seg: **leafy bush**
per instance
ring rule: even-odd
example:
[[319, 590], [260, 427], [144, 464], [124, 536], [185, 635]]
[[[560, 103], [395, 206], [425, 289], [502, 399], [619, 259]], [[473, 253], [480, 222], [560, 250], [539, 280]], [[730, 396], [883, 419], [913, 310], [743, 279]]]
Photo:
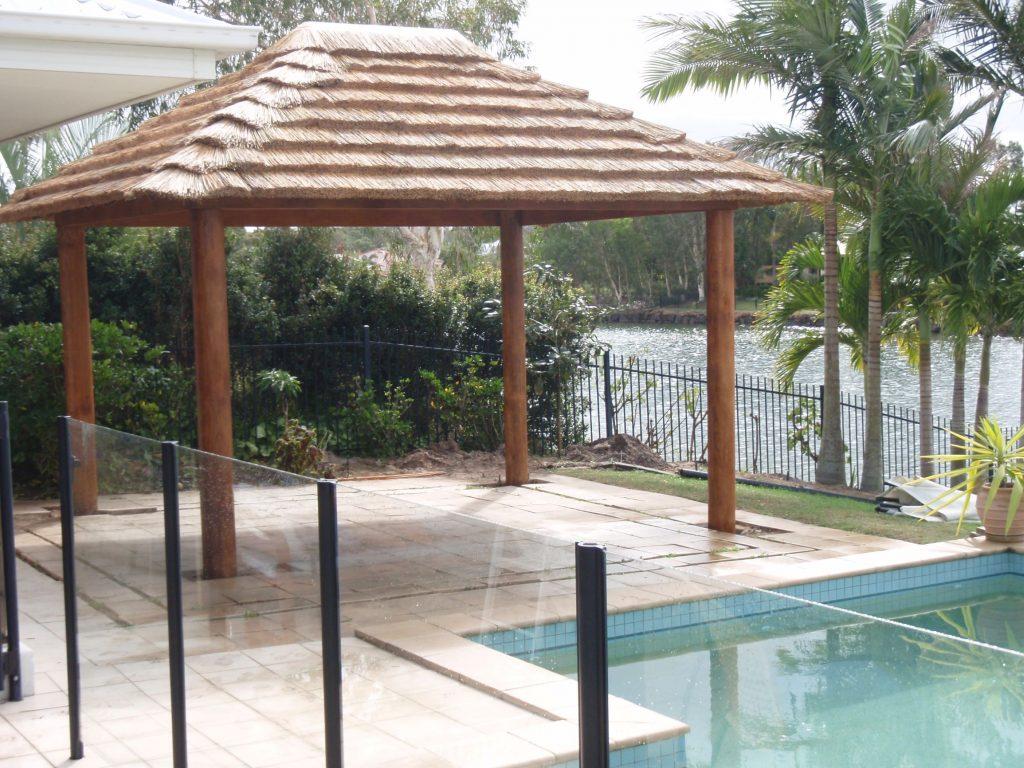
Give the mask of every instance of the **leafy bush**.
[[347, 403], [340, 408], [338, 415], [339, 432], [335, 444], [337, 451], [343, 455], [376, 458], [388, 458], [402, 455], [414, 447], [414, 434], [412, 425], [406, 416], [412, 401], [401, 384], [384, 383], [379, 399], [373, 385], [357, 388], [349, 393]]
[[503, 443], [503, 383], [498, 360], [486, 361], [481, 356], [473, 356], [456, 364], [456, 372], [442, 380], [435, 372], [421, 369], [420, 375], [429, 387], [429, 405], [442, 434], [456, 441], [463, 450], [495, 450]]
[[246, 438], [236, 439], [235, 454], [246, 460], [268, 463], [279, 469], [296, 474], [321, 477], [331, 476], [333, 472], [327, 460], [326, 447], [330, 434], [319, 434], [315, 427], [307, 426], [291, 415], [301, 391], [300, 379], [283, 369], [266, 369], [255, 375], [255, 390], [266, 397], [260, 404], [265, 419], [252, 427]]
[[[357, 338], [364, 324], [381, 340], [493, 353], [501, 348], [500, 273], [479, 246], [485, 233], [477, 232], [467, 246], [465, 262], [481, 261], [478, 267], [458, 276], [443, 270], [436, 290], [429, 291], [418, 274], [401, 263], [386, 272], [339, 254], [339, 241], [352, 233], [330, 229], [271, 229], [251, 231], [229, 230], [227, 242], [228, 297], [232, 344], [321, 342]], [[130, 321], [134, 341], [164, 350], [183, 367], [192, 361], [192, 319], [188, 230], [182, 229], [142, 229], [92, 228], [88, 232], [91, 307], [97, 322]], [[238, 455], [269, 462], [290, 416], [309, 426], [349, 397], [350, 380], [361, 372], [359, 354], [325, 347], [315, 353], [299, 346], [286, 350], [270, 348], [234, 352]], [[568, 277], [542, 264], [529, 267], [526, 277], [530, 428], [536, 445], [566, 444], [580, 433], [578, 419], [562, 398], [579, 372], [579, 361], [587, 354], [598, 315]], [[43, 223], [22, 228], [0, 227], [0, 325], [56, 321], [60, 314], [53, 226]], [[407, 351], [374, 361], [375, 371], [393, 382], [409, 379], [402, 393], [416, 401], [405, 410], [385, 400], [379, 383], [375, 395], [381, 413], [363, 413], [372, 424], [379, 416], [383, 443], [373, 449], [387, 453], [433, 437], [420, 369], [430, 367], [444, 380], [451, 368], [424, 355]], [[144, 398], [145, 407], [168, 403], [162, 422], [151, 412], [136, 414], [130, 405], [98, 393], [111, 412], [98, 412], [103, 424], [189, 440], [195, 429], [192, 403], [179, 407], [175, 399]], [[256, 371], [283, 366], [307, 388], [300, 413], [296, 398], [286, 415], [273, 394], [255, 389]], [[61, 412], [59, 332], [50, 351], [55, 366], [49, 413]], [[489, 445], [494, 438], [482, 421], [467, 431], [466, 446]], [[364, 438], [355, 432], [331, 439], [351, 453]], [[373, 239], [349, 243], [349, 253], [374, 245]], [[175, 397], [191, 398], [191, 384], [184, 383]], [[164, 355], [153, 368], [158, 371], [173, 365]], [[125, 391], [148, 386], [144, 376]], [[411, 436], [403, 434], [403, 422], [413, 423]], [[121, 355], [114, 345], [101, 354]], [[123, 353], [130, 359], [138, 353], [129, 348]], [[43, 433], [50, 436], [51, 424], [46, 421]]]
[[284, 430], [274, 445], [273, 458], [274, 466], [284, 471], [306, 476], [325, 477], [333, 477], [333, 469], [328, 461], [325, 446], [329, 436], [319, 436], [316, 429], [302, 424], [297, 420], [291, 419], [286, 422]]
[[[16, 325], [0, 331], [0, 399], [9, 400], [11, 410], [12, 454], [15, 478], [22, 492], [51, 492], [56, 482], [56, 418], [65, 412], [62, 348], [62, 330], [60, 324], [33, 323]], [[165, 439], [178, 437], [178, 425], [191, 419], [192, 403], [190, 378], [169, 356], [165, 349], [148, 344], [137, 336], [133, 326], [92, 321], [94, 379], [97, 421], [105, 426], [149, 437]]]

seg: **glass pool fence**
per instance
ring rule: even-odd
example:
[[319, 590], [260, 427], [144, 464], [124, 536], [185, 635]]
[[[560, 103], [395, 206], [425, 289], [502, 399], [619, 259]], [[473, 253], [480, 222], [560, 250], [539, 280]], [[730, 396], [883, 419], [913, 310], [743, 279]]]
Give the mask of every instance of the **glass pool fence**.
[[[606, 764], [634, 768], [777, 766], [1017, 766], [1024, 757], [1024, 655], [977, 640], [979, 624], [1006, 621], [1006, 636], [1024, 636], [1019, 616], [938, 602], [940, 619], [920, 626], [902, 614], [894, 621], [862, 602], [851, 608], [731, 583], [657, 551], [638, 556], [611, 543], [601, 553], [604, 568], [578, 567], [576, 543], [529, 530], [523, 497], [536, 489], [461, 485], [438, 477], [427, 507], [396, 480], [329, 483], [189, 450], [66, 419], [61, 514], [30, 524], [61, 562], [39, 564], [65, 577], [73, 757], [119, 742], [145, 759], [199, 765], [234, 759], [255, 764], [280, 752], [297, 764], [340, 766], [462, 765], [591, 768]], [[577, 515], [552, 494], [543, 514], [573, 522], [562, 528], [598, 542], [611, 542], [621, 521]], [[581, 737], [603, 739], [607, 750], [580, 754]], [[664, 519], [642, 517], [633, 523], [654, 533]], [[721, 552], [729, 538], [698, 529]], [[607, 610], [604, 638], [591, 611]]]

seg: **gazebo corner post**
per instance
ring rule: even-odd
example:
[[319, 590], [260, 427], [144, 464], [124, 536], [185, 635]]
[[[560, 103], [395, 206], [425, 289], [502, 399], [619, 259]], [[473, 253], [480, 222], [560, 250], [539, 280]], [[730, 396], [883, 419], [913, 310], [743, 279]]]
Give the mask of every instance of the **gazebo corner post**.
[[232, 408], [227, 293], [227, 277], [223, 213], [213, 209], [193, 209], [190, 224], [197, 423], [200, 451], [217, 455], [201, 458], [199, 483], [201, 510], [201, 525], [204, 577], [212, 579], [233, 577], [237, 574], [232, 455], [233, 451]]
[[734, 263], [734, 210], [728, 209], [706, 211], [706, 294], [708, 409], [708, 524], [710, 529], [734, 533], [736, 503], [735, 480], [736, 465], [735, 442], [735, 286]]
[[[78, 421], [89, 424], [95, 424], [95, 408], [89, 299], [85, 230], [84, 226], [70, 225], [57, 220], [56, 224], [59, 271], [62, 336], [62, 351], [67, 415]], [[72, 506], [77, 514], [89, 514], [98, 511], [98, 483], [94, 434], [89, 429], [75, 430], [77, 437], [72, 449], [77, 460], [75, 490]]]
[[527, 417], [527, 380], [523, 233], [522, 214], [515, 212], [502, 212], [500, 216], [500, 250], [502, 305], [504, 409], [505, 481], [507, 485], [523, 485], [529, 481]]

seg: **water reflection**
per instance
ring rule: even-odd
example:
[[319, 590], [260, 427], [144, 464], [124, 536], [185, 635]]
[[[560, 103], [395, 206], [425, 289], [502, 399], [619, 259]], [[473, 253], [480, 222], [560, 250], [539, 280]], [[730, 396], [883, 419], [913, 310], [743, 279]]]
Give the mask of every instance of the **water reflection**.
[[[598, 328], [597, 337], [619, 354], [632, 354], [681, 364], [706, 366], [706, 330], [702, 327], [625, 325], [608, 325]], [[992, 377], [990, 396], [990, 413], [1003, 423], [1017, 424], [1020, 414], [1021, 343], [1009, 338], [997, 338], [993, 340], [992, 369], [999, 374]], [[918, 404], [917, 373], [894, 349], [885, 349], [883, 353], [882, 397], [884, 402], [900, 406], [916, 408]], [[736, 329], [736, 366], [738, 374], [765, 376], [773, 369], [776, 352], [762, 348], [749, 326]], [[933, 352], [933, 383], [936, 415], [949, 416], [952, 388], [952, 358], [949, 349], [937, 344]], [[981, 345], [980, 340], [972, 340], [968, 352], [967, 383], [967, 401], [968, 417], [973, 413]], [[863, 378], [849, 363], [848, 354], [840, 356], [842, 389], [852, 393], [862, 393]], [[821, 384], [822, 359], [820, 350], [809, 356], [797, 377], [798, 382]], [[784, 338], [792, 338], [797, 332], [791, 331]]]
[[[936, 636], [895, 624], [864, 620], [852, 615], [809, 606], [688, 628], [649, 633], [612, 641], [609, 649], [611, 693], [687, 723], [692, 728], [685, 741], [689, 768], [858, 768], [869, 766], [908, 768], [1009, 768], [1024, 765], [1024, 667], [1019, 656], [946, 636]], [[966, 634], [977, 633], [984, 617], [981, 611], [970, 607], [965, 614], [948, 614]], [[560, 670], [559, 652], [546, 652], [534, 660]], [[1000, 620], [998, 632], [1017, 634]]]

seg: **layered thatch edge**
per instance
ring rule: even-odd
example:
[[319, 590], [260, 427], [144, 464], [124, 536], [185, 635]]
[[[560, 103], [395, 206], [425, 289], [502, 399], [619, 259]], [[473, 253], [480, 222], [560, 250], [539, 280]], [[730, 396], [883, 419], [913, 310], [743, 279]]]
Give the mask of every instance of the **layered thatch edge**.
[[[0, 222], [56, 217], [69, 212], [121, 204], [149, 204], [155, 212], [221, 205], [271, 207], [278, 201], [338, 202], [339, 206], [433, 206], [438, 208], [557, 209], [633, 212], [630, 205], [658, 203], [665, 210], [694, 210], [696, 205], [745, 207], [790, 202], [821, 203], [830, 198], [826, 190], [787, 179], [782, 174], [741, 160], [725, 149], [691, 141], [678, 131], [632, 118], [629, 111], [588, 100], [586, 92], [541, 80], [539, 75], [499, 62], [455, 32], [306, 23], [260, 54], [249, 66], [188, 97], [173, 110], [149, 121], [135, 132], [95, 147], [91, 156], [64, 167], [56, 177], [19, 192], [0, 211]], [[386, 95], [389, 109], [373, 108]]]

